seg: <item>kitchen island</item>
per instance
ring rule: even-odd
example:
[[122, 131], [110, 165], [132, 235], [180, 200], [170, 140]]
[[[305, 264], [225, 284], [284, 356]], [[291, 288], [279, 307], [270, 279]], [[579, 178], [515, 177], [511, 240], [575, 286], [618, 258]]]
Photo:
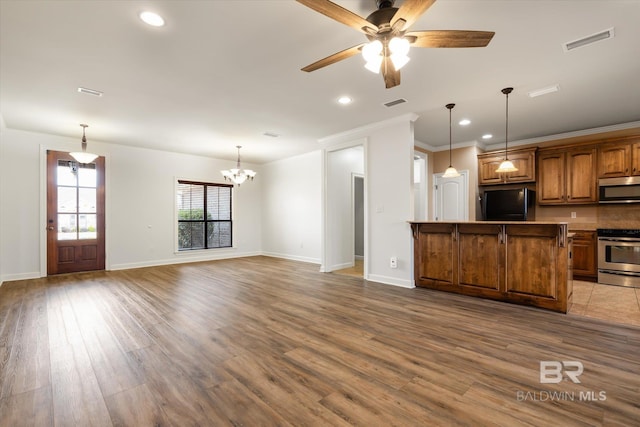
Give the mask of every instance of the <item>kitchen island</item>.
[[567, 223], [549, 222], [442, 222], [410, 221], [414, 242], [414, 277], [416, 286], [543, 308], [566, 313], [570, 306], [572, 295], [571, 244]]

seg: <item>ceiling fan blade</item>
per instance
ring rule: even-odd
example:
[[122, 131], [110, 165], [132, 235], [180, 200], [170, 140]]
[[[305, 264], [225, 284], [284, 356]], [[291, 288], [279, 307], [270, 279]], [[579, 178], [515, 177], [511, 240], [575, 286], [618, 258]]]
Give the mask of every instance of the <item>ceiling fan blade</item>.
[[367, 33], [363, 28], [371, 28], [374, 32], [378, 31], [378, 27], [356, 14], [328, 0], [296, 0], [300, 3], [332, 19], [366, 34]]
[[301, 69], [303, 71], [310, 72], [319, 69], [355, 55], [359, 53], [361, 48], [365, 43], [360, 44], [336, 53], [313, 63]]
[[390, 58], [385, 56], [382, 66], [382, 72], [385, 83], [385, 87], [388, 89], [400, 85], [400, 71], [396, 70]]
[[444, 30], [428, 30], [426, 31], [413, 31], [406, 33], [407, 38], [417, 38], [411, 45], [415, 47], [438, 48], [451, 48], [474, 47], [484, 47], [488, 45], [495, 33], [487, 31]]
[[405, 0], [393, 17], [391, 21], [391, 26], [394, 27], [397, 20], [401, 19], [405, 21], [405, 24], [398, 30], [405, 31], [430, 7], [434, 4], [436, 0]]

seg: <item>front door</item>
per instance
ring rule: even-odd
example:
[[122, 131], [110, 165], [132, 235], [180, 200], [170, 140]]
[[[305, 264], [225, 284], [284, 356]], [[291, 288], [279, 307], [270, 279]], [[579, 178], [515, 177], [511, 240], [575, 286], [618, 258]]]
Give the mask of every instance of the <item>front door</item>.
[[93, 163], [81, 164], [74, 160], [69, 153], [47, 150], [47, 275], [95, 270], [103, 270], [105, 266], [105, 226], [104, 157], [98, 157]]

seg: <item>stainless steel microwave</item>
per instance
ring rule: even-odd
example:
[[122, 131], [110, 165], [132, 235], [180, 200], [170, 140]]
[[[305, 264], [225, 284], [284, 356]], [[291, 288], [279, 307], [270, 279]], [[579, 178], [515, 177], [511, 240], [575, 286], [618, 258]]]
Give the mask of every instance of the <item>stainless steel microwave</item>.
[[608, 178], [599, 179], [598, 185], [599, 193], [599, 203], [640, 203], [640, 176], [634, 176], [632, 177]]

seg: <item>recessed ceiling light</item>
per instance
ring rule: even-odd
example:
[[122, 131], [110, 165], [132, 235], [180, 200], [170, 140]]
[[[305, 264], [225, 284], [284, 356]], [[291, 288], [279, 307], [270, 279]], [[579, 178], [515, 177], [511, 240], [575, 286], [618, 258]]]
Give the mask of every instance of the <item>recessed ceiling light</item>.
[[340, 96], [342, 97], [338, 98], [338, 103], [345, 105], [350, 104], [353, 100], [351, 97], [347, 96]]
[[463, 119], [459, 121], [459, 125], [464, 126], [468, 125], [472, 122], [468, 119]]
[[543, 95], [559, 91], [559, 85], [557, 84], [552, 86], [551, 86], [536, 90], [535, 90], [528, 92], [528, 96], [532, 98]]
[[494, 136], [491, 134], [484, 134], [482, 137], [482, 139], [490, 139]]
[[165, 22], [163, 18], [159, 15], [153, 12], [146, 11], [141, 13], [140, 14], [139, 16], [141, 20], [147, 24], [155, 27], [159, 27], [164, 26]]

